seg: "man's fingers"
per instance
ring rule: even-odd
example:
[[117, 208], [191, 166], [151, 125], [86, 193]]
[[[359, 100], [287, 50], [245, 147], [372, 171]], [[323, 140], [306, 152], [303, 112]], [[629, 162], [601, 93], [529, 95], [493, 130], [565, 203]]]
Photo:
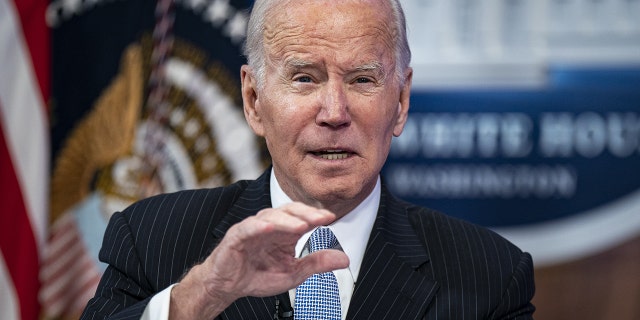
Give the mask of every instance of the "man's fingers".
[[[299, 203], [294, 203], [278, 208], [272, 208], [261, 210], [257, 215], [250, 217], [239, 223], [231, 227], [226, 237], [234, 241], [229, 243], [239, 244], [245, 248], [251, 248], [247, 244], [270, 247], [275, 244], [287, 246], [291, 245], [293, 250], [293, 245], [301, 235], [317, 226], [329, 224], [335, 220], [335, 215], [329, 211], [315, 208]], [[258, 240], [259, 243], [254, 242], [250, 240]]]
[[349, 258], [344, 252], [334, 249], [328, 249], [322, 250], [310, 254], [300, 259], [299, 262], [298, 282], [301, 283], [313, 274], [323, 273], [346, 268], [349, 266]]

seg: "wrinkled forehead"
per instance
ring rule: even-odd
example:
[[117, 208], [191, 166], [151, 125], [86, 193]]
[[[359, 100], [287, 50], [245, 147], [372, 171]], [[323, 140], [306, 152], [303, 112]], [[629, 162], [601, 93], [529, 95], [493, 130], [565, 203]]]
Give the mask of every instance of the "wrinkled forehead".
[[268, 55], [278, 55], [292, 46], [317, 45], [332, 47], [336, 49], [349, 49], [356, 51], [372, 46], [376, 46], [378, 51], [386, 51], [392, 55], [398, 35], [394, 26], [391, 8], [389, 2], [384, 0], [294, 0], [290, 1], [281, 1], [269, 10], [266, 16], [263, 34], [265, 49]]

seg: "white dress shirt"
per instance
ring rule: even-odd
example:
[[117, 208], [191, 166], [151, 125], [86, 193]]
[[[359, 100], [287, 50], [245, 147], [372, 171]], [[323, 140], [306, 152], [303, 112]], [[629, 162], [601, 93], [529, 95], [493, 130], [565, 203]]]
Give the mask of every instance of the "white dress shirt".
[[[376, 218], [380, 200], [381, 190], [380, 177], [370, 195], [353, 210], [343, 217], [328, 226], [332, 231], [340, 244], [340, 248], [348, 256], [350, 263], [348, 268], [334, 271], [338, 284], [341, 303], [342, 319], [345, 319], [356, 281], [358, 277], [367, 243]], [[148, 304], [141, 318], [143, 320], [168, 319], [170, 300], [170, 293], [175, 283], [155, 295]], [[273, 208], [277, 208], [293, 201], [283, 192], [272, 169], [270, 183], [270, 195]], [[295, 250], [296, 258], [308, 254], [307, 242], [311, 234], [315, 229], [304, 234], [298, 241]], [[292, 306], [294, 305], [295, 293], [295, 288], [289, 291]]]

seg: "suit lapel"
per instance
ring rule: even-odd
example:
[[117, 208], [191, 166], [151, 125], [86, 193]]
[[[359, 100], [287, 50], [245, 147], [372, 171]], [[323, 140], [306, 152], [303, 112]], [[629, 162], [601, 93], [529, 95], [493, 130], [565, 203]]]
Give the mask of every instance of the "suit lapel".
[[347, 315], [347, 319], [361, 319], [365, 318], [386, 319], [415, 319], [420, 318], [425, 314], [426, 309], [439, 287], [437, 283], [420, 272], [420, 268], [428, 263], [428, 257], [423, 246], [412, 227], [408, 219], [406, 207], [392, 196], [387, 190], [383, 188], [379, 211], [370, 237]]
[[250, 216], [254, 215], [260, 210], [272, 207], [271, 202], [269, 184], [270, 170], [266, 170], [258, 179], [249, 182], [244, 190], [242, 190], [229, 210], [215, 226], [213, 234], [217, 241], [223, 238], [226, 233], [231, 226], [245, 219]]

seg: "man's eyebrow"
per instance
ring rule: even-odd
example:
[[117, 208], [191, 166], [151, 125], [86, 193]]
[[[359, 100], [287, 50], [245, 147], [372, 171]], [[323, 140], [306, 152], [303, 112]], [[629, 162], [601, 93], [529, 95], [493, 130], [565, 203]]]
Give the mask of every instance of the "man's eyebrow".
[[373, 62], [366, 63], [355, 67], [353, 72], [372, 72], [378, 77], [382, 80], [384, 80], [385, 79], [387, 75], [384, 68], [383, 64], [377, 61], [373, 61]]
[[384, 69], [381, 63], [376, 61], [372, 62], [361, 65], [354, 67], [355, 71], [369, 71], [373, 70], [374, 71], [383, 72]]
[[312, 62], [305, 60], [297, 58], [290, 58], [292, 59], [288, 59], [285, 63], [286, 67], [295, 68], [301, 68], [309, 66], [313, 64]]

